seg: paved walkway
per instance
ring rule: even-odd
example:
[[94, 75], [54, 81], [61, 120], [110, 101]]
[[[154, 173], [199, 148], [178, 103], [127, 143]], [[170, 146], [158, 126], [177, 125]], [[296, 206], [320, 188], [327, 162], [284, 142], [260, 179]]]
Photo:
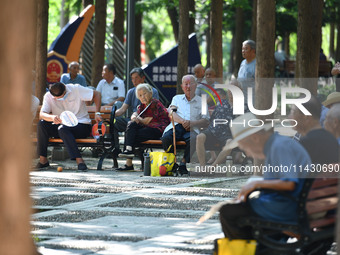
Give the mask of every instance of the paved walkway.
[[[85, 173], [80, 173], [75, 170], [75, 163], [70, 160], [55, 162], [48, 170], [31, 172], [32, 194], [35, 212], [32, 217], [32, 232], [39, 250], [43, 254], [120, 254], [212, 254], [213, 240], [222, 236], [220, 225], [216, 215], [211, 219], [199, 226], [194, 223], [214, 204], [223, 200], [230, 199], [235, 196], [239, 187], [246, 181], [246, 177], [217, 177], [213, 178], [199, 177], [180, 178], [170, 177], [144, 177], [142, 171], [124, 172], [117, 172], [111, 169], [112, 160], [104, 160], [104, 171], [95, 171], [97, 159], [84, 158], [91, 170]], [[56, 170], [60, 164], [65, 168], [62, 173]], [[136, 160], [135, 168], [141, 168]], [[85, 150], [84, 154], [91, 154]], [[121, 166], [124, 161], [118, 162]]]

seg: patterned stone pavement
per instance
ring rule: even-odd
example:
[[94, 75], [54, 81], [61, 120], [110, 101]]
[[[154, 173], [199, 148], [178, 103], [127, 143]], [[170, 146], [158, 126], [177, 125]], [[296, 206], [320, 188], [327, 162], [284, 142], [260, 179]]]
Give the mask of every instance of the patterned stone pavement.
[[[32, 233], [39, 251], [43, 254], [120, 254], [212, 254], [213, 240], [222, 236], [220, 225], [217, 216], [198, 226], [196, 222], [212, 205], [220, 201], [233, 198], [237, 193], [238, 188], [248, 179], [244, 177], [221, 177], [216, 176], [179, 178], [173, 177], [145, 177], [140, 170], [129, 172], [119, 172], [112, 170], [112, 163], [109, 159], [104, 162], [104, 171], [95, 171], [97, 159], [89, 157], [85, 159], [91, 171], [84, 173], [75, 171], [75, 163], [70, 160], [54, 162], [48, 170], [31, 172], [32, 193], [34, 213], [32, 217]], [[63, 173], [56, 170], [60, 164], [64, 167]], [[139, 162], [134, 160], [135, 170], [140, 168]], [[124, 161], [118, 162], [121, 166]]]

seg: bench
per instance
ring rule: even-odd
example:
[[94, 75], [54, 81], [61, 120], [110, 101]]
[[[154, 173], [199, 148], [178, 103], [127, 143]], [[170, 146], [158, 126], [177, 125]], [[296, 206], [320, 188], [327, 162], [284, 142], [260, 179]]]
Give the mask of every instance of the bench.
[[[113, 125], [115, 114], [115, 107], [102, 106], [100, 110], [103, 121], [108, 124], [105, 135], [101, 136], [98, 138], [90, 137], [82, 139], [76, 139], [76, 144], [77, 142], [78, 147], [88, 147], [98, 149], [102, 151], [102, 154], [99, 159], [97, 166], [97, 170], [102, 170], [102, 165], [105, 158], [112, 157], [113, 161], [113, 167], [118, 167], [117, 157], [116, 153], [114, 146]], [[59, 147], [64, 147], [64, 144], [61, 138], [50, 138], [48, 146]], [[86, 106], [92, 123], [92, 125], [96, 123], [95, 118], [95, 106]], [[39, 113], [41, 107], [39, 107], [37, 114], [33, 122], [33, 131], [36, 131], [36, 126], [39, 119]], [[34, 132], [32, 140], [35, 144], [38, 138], [34, 137]]]
[[[261, 244], [271, 251], [279, 252], [278, 254], [324, 254], [329, 250], [334, 240], [336, 216], [336, 210], [338, 201], [337, 192], [337, 178], [316, 178], [314, 179], [306, 179], [298, 199], [298, 208], [297, 210], [298, 220], [297, 224], [286, 224], [277, 222], [269, 221], [263, 218], [255, 217], [242, 218], [238, 223], [242, 227], [247, 226], [251, 226], [254, 238]], [[294, 242], [289, 242], [285, 241], [290, 237], [296, 238]], [[277, 254], [273, 252], [272, 254]]]
[[[331, 77], [332, 63], [331, 61], [321, 60], [319, 61], [318, 72], [318, 77]], [[284, 72], [286, 77], [294, 77], [295, 75], [295, 68], [296, 62], [292, 60], [285, 60], [284, 63]]]

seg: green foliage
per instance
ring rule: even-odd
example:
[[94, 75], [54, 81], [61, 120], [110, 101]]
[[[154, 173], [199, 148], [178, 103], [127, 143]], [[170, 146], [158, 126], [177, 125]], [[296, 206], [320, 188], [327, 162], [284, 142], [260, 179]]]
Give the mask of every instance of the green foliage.
[[[49, 12], [48, 23], [49, 21], [48, 28], [48, 49], [51, 44], [56, 38], [60, 32], [61, 30], [60, 26], [61, 4], [61, 0], [49, 0]], [[77, 16], [80, 14], [82, 6], [82, 1], [80, 0], [66, 0], [65, 3], [65, 9], [69, 9], [69, 14], [70, 20], [73, 16]]]
[[333, 83], [334, 84], [326, 85], [319, 85], [318, 87], [318, 91], [317, 89], [318, 96], [321, 102], [326, 100], [327, 96], [331, 93], [335, 91], [336, 91], [335, 84]]
[[146, 49], [148, 55], [151, 60], [166, 52], [176, 45], [175, 41], [170, 20], [167, 14], [167, 12], [164, 8], [157, 11], [152, 11], [148, 10], [147, 13], [143, 14], [143, 18], [142, 33], [144, 37]]

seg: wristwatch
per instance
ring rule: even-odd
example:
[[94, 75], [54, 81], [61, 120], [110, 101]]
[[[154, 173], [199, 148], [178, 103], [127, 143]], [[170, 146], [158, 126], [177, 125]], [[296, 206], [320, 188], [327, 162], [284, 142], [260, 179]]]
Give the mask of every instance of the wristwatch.
[[101, 113], [100, 112], [96, 112], [95, 115], [101, 115]]

